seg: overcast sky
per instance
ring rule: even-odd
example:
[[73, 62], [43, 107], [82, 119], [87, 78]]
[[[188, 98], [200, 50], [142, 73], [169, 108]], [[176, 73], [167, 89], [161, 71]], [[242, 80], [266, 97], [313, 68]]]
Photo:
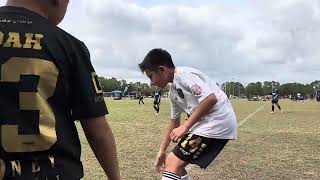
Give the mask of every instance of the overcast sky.
[[[99, 76], [114, 77], [118, 79], [125, 79], [129, 82], [150, 82], [147, 78], [142, 75], [137, 66], [143, 59], [147, 52], [153, 48], [162, 48], [168, 50], [172, 56], [176, 66], [192, 66], [202, 71], [219, 83], [235, 80], [245, 84], [258, 81], [277, 81], [281, 83], [295, 82], [308, 83], [320, 79], [320, 0], [261, 0], [257, 1], [247, 0], [103, 0], [70, 0], [71, 2], [65, 20], [59, 26], [86, 43], [91, 53], [91, 60]], [[4, 0], [0, 0], [0, 5], [4, 5]]]

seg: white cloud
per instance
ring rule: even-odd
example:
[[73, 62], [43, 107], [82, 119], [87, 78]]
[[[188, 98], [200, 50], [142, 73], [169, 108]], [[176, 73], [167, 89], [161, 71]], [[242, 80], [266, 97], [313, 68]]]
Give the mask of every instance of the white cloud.
[[[171, 5], [160, 5], [147, 8], [123, 1], [92, 1], [89, 3], [84, 1], [83, 6], [86, 12], [82, 21], [91, 23], [83, 28], [76, 34], [86, 42], [92, 54], [93, 61], [101, 66], [117, 68], [129, 68], [138, 71], [137, 64], [141, 62], [145, 54], [152, 48], [160, 47], [168, 50], [172, 55], [177, 65], [185, 65], [194, 66], [205, 71], [209, 74], [219, 78], [218, 80], [223, 81], [222, 77], [229, 71], [234, 57], [243, 56], [234, 49], [242, 37], [239, 30], [232, 27], [232, 23], [219, 17], [223, 11], [217, 5], [194, 7]], [[132, 75], [124, 71], [122, 77], [132, 79]], [[99, 74], [106, 75], [103, 70]], [[235, 14], [228, 16], [235, 18]], [[66, 22], [64, 27], [69, 28]]]
[[104, 76], [120, 78], [128, 80], [148, 82], [147, 78], [142, 75], [137, 66], [150, 49], [159, 47], [166, 49], [171, 53], [176, 65], [192, 66], [201, 70], [219, 82], [235, 80], [245, 83], [259, 81], [272, 80], [282, 82], [294, 82], [309, 83], [320, 78], [320, 51], [318, 51], [318, 43], [320, 39], [320, 2], [316, 0], [285, 0], [281, 1], [275, 0], [245, 1], [198, 1], [194, 3], [185, 0], [165, 1], [107, 0], [79, 0], [72, 1], [67, 15], [61, 26], [69, 32], [85, 42], [91, 52], [92, 61], [97, 73]]

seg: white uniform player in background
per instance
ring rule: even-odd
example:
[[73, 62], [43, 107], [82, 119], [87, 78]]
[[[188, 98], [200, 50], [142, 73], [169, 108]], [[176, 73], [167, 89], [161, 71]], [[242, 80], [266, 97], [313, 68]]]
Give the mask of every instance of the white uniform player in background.
[[[169, 96], [171, 104], [171, 120], [168, 128], [165, 134], [158, 154], [156, 158], [155, 166], [156, 170], [163, 172], [162, 176], [162, 180], [176, 180], [181, 179], [185, 180], [190, 179], [185, 169], [188, 164], [196, 164], [205, 169], [223, 149], [229, 140], [233, 140], [237, 138], [236, 127], [236, 117], [231, 104], [226, 95], [215, 82], [211, 80], [204, 74], [198, 70], [188, 67], [175, 67], [169, 53], [162, 49], [153, 49], [147, 54], [142, 63], [139, 64], [139, 68], [150, 78], [152, 84], [162, 88], [169, 84]], [[171, 153], [166, 154], [167, 149], [171, 141], [178, 143]], [[188, 113], [188, 119], [184, 122], [180, 124], [180, 117], [183, 112]]]

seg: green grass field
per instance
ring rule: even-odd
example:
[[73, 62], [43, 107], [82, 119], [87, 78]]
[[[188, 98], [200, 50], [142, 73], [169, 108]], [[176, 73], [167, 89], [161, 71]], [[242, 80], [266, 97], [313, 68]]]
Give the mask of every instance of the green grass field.
[[[284, 111], [281, 115], [276, 107], [276, 114], [270, 114], [271, 106], [271, 102], [255, 102], [244, 100], [233, 100], [232, 103], [237, 116], [238, 124], [238, 140], [229, 142], [227, 146], [218, 157], [205, 171], [196, 166], [190, 166], [188, 172], [193, 180], [234, 179], [320, 179], [320, 103], [314, 102], [295, 102], [287, 100], [279, 101]], [[110, 114], [106, 117], [112, 128], [116, 141], [122, 179], [127, 180], [161, 179], [161, 175], [155, 172], [153, 168], [154, 160], [159, 148], [163, 133], [169, 120], [170, 115], [169, 100], [162, 99], [160, 113], [157, 117], [152, 106], [152, 99], [145, 98], [145, 104], [139, 106], [137, 100], [123, 100], [117, 101], [110, 99], [106, 99], [107, 104]], [[85, 179], [103, 179], [105, 176], [102, 169], [95, 158], [81, 129], [82, 128], [78, 128], [82, 144], [82, 159], [84, 166]]]

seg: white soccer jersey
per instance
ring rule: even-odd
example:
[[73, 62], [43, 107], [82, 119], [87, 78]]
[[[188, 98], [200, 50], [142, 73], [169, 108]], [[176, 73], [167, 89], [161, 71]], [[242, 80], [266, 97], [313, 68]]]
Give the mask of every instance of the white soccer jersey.
[[190, 128], [189, 132], [198, 135], [210, 138], [225, 139], [236, 139], [237, 137], [236, 129], [237, 123], [235, 114], [231, 104], [225, 93], [221, 90], [219, 86], [200, 71], [193, 68], [187, 67], [177, 67], [175, 71], [173, 83], [169, 84], [169, 95], [171, 107], [171, 118], [174, 119], [180, 118], [182, 112], [186, 112], [187, 114], [191, 115], [200, 102], [202, 101], [211, 94], [214, 94], [218, 100], [216, 104], [210, 109], [208, 114], [205, 116], [192, 127]]

